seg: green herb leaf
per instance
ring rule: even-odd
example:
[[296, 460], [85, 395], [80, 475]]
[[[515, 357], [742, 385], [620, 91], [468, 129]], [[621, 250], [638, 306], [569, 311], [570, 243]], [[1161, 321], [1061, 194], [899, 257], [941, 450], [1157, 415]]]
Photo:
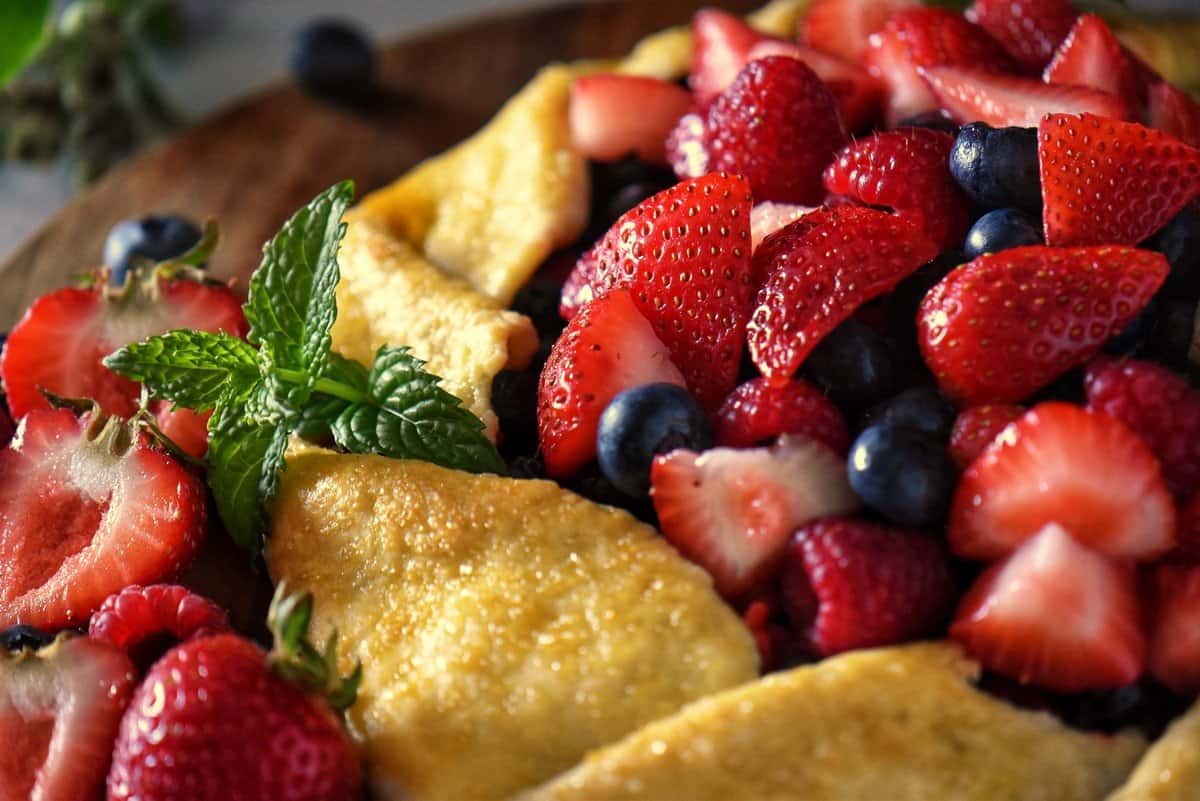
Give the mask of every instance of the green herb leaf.
[[283, 469], [288, 432], [285, 427], [264, 425], [248, 418], [236, 404], [220, 405], [209, 422], [208, 481], [214, 495], [218, 511], [231, 537], [239, 546], [256, 556], [260, 552], [266, 526], [265, 507], [278, 491], [279, 473]]
[[[318, 392], [314, 393], [309, 402], [301, 412], [299, 422], [295, 430], [298, 435], [311, 438], [323, 436], [330, 433], [333, 422], [353, 403], [346, 399]], [[332, 381], [353, 388], [366, 397], [368, 388], [368, 369], [357, 361], [347, 359], [333, 351], [329, 356], [329, 363], [324, 372], [321, 383]]]
[[128, 379], [142, 383], [153, 396], [171, 401], [175, 405], [201, 412], [214, 408], [223, 397], [246, 398], [260, 379], [258, 354], [253, 347], [241, 339], [228, 335], [181, 329], [127, 346], [109, 355], [104, 361], [105, 366]]
[[22, 69], [39, 51], [46, 38], [49, 29], [48, 25], [52, 4], [49, 0], [7, 0], [0, 4], [0, 86], [4, 85]]
[[397, 458], [421, 459], [447, 467], [477, 472], [504, 473], [505, 466], [494, 446], [484, 435], [482, 422], [462, 406], [460, 400], [440, 387], [440, 378], [424, 371], [424, 362], [411, 355], [408, 348], [384, 348], [379, 351], [368, 378], [369, 401], [348, 407], [334, 422], [332, 429], [335, 442], [352, 452], [374, 452]]

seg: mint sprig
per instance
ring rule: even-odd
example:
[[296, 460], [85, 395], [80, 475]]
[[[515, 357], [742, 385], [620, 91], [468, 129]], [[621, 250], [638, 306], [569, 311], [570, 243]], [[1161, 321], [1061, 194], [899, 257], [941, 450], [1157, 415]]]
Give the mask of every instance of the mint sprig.
[[12, 2], [0, 3], [0, 86], [4, 85], [35, 56], [44, 42], [49, 31], [49, 20], [52, 4], [49, 0], [20, 0]]
[[247, 342], [224, 334], [179, 329], [123, 348], [104, 359], [110, 370], [143, 384], [151, 395], [199, 412], [214, 411], [209, 422], [208, 480], [221, 518], [235, 542], [255, 554], [262, 548], [267, 505], [277, 492], [289, 436], [329, 436], [346, 451], [419, 459], [474, 472], [504, 472], [504, 462], [483, 432], [484, 426], [405, 348], [382, 348], [369, 369], [331, 351], [331, 330], [337, 314], [335, 291], [340, 276], [336, 256], [346, 228], [341, 219], [353, 195], [352, 182], [335, 184], [295, 214], [265, 247], [262, 264], [252, 277], [244, 311], [251, 328]]

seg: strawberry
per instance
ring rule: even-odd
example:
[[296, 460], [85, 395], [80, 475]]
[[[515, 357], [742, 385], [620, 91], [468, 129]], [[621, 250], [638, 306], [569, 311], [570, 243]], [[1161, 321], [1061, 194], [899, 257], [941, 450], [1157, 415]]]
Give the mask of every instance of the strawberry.
[[1011, 57], [1028, 71], [1039, 72], [1044, 68], [1061, 42], [1066, 38], [1078, 15], [1068, 0], [976, 0], [966, 12], [966, 17], [979, 25], [1004, 47]]
[[708, 409], [714, 409], [735, 385], [754, 288], [751, 270], [750, 213], [752, 203], [746, 181], [738, 177], [715, 174], [683, 182], [645, 201], [618, 219], [605, 236], [582, 257], [563, 289], [562, 313], [569, 319], [581, 304], [619, 288], [626, 288], [687, 380], [688, 387]]
[[1166, 278], [1169, 268], [1162, 254], [1124, 247], [1057, 248], [1035, 245], [986, 254], [951, 272], [925, 296], [918, 313], [919, 342], [925, 360], [945, 393], [965, 406], [1018, 402], [1097, 353], [1106, 341], [1122, 330], [1146, 305]]
[[1021, 407], [1013, 405], [999, 404], [972, 407], [959, 414], [953, 426], [949, 446], [950, 455], [960, 468], [966, 468], [980, 456], [983, 452], [1009, 424], [1021, 417], [1024, 411]]
[[708, 570], [718, 591], [728, 598], [740, 597], [762, 583], [778, 564], [794, 529], [818, 517], [851, 512], [858, 503], [846, 480], [843, 459], [819, 442], [783, 436], [774, 447], [745, 450], [717, 448], [701, 454], [681, 449], [655, 459], [651, 474], [651, 495], [663, 534], [682, 554]]
[[101, 790], [122, 715], [134, 688], [137, 673], [123, 653], [109, 645], [84, 638], [65, 635], [41, 650], [0, 655], [0, 740], [5, 746], [0, 752], [0, 801], [84, 801], [97, 798]]
[[1145, 361], [1100, 360], [1091, 364], [1086, 372], [1085, 386], [1089, 407], [1121, 421], [1142, 439], [1159, 460], [1165, 480], [1178, 498], [1188, 498], [1200, 490], [1200, 394], [1182, 377], [1161, 366]]
[[1046, 689], [1067, 692], [1120, 687], [1134, 682], [1144, 669], [1146, 646], [1140, 627], [1135, 571], [1130, 567], [1112, 560], [1076, 542], [1062, 527], [1050, 523], [1010, 556], [987, 570], [963, 598], [950, 629], [950, 635], [988, 670]]
[[791, 377], [820, 340], [869, 300], [893, 289], [900, 281], [936, 255], [937, 247], [912, 224], [889, 213], [862, 207], [845, 206], [812, 212], [769, 237], [754, 255], [754, 271], [765, 279], [747, 332], [751, 355], [762, 374], [777, 380]]
[[801, 22], [800, 33], [802, 41], [808, 46], [857, 63], [868, 49], [870, 35], [882, 29], [892, 15], [899, 11], [921, 5], [919, 0], [815, 0], [809, 6]]
[[1174, 507], [1154, 456], [1134, 433], [1113, 418], [1066, 403], [1054, 402], [1037, 405], [1014, 423], [964, 472], [952, 503], [948, 535], [952, 551], [965, 558], [992, 559], [1010, 554], [1052, 522], [1064, 528], [1081, 544], [1112, 557], [1149, 561], [1171, 550], [1174, 537]]
[[1151, 577], [1151, 605], [1147, 664], [1150, 674], [1179, 694], [1193, 695], [1200, 691], [1200, 565], [1158, 565]]
[[781, 435], [788, 434], [800, 436], [821, 442], [838, 453], [845, 453], [849, 444], [849, 435], [846, 423], [837, 407], [817, 388], [802, 380], [792, 380], [777, 384], [760, 377], [740, 385], [722, 404], [715, 418], [715, 437], [718, 445], [735, 448], [753, 447], [771, 443]]
[[875, 121], [881, 108], [884, 91], [884, 85], [856, 63], [847, 62], [823, 52], [792, 43], [767, 38], [750, 49], [747, 62], [771, 56], [785, 56], [804, 62], [824, 81], [837, 100], [842, 120], [846, 129], [851, 132], [858, 131], [868, 127]]
[[[33, 410], [50, 408], [39, 388], [63, 397], [95, 399], [106, 413], [128, 417], [137, 411], [140, 392], [138, 385], [112, 373], [101, 363], [103, 358], [120, 347], [172, 329], [187, 328], [244, 336], [248, 329], [237, 296], [226, 286], [153, 272], [149, 274], [133, 272], [122, 289], [109, 288], [107, 280], [99, 280], [89, 289], [68, 288], [54, 291], [37, 299], [11, 332], [0, 358], [0, 373], [13, 415], [18, 418]], [[192, 443], [191, 455], [202, 456], [208, 440], [204, 420], [193, 415], [179, 418], [188, 431], [177, 431], [182, 443]], [[169, 405], [155, 400], [150, 407], [166, 421], [170, 414]]]
[[1004, 51], [982, 29], [955, 13], [944, 9], [919, 7], [900, 11], [891, 17], [881, 32], [872, 35], [863, 61], [869, 73], [885, 83], [890, 91], [886, 106], [887, 124], [892, 126], [924, 112], [936, 110], [939, 106], [918, 71], [922, 68], [939, 66], [968, 67], [997, 72], [1006, 72], [1013, 66]]
[[[787, 608], [794, 626], [803, 631], [814, 653], [824, 657], [850, 650], [896, 644], [933, 634], [945, 621], [956, 597], [948, 558], [935, 540], [921, 533], [900, 531], [864, 521], [831, 517], [811, 524], [797, 531], [787, 551], [782, 576], [785, 600], [806, 599], [799, 607], [789, 603]], [[808, 600], [809, 593], [816, 601], [815, 605]]]
[[537, 407], [539, 439], [548, 475], [555, 477], [570, 477], [596, 457], [596, 439], [600, 416], [613, 397], [632, 387], [661, 382], [684, 385], [683, 377], [671, 361], [669, 352], [639, 310], [630, 292], [617, 289], [585, 305], [573, 318], [553, 347], [541, 374]]
[[1178, 553], [1185, 558], [1191, 560], [1200, 559], [1200, 492], [1177, 508], [1177, 521], [1176, 532]]
[[205, 533], [206, 502], [203, 482], [165, 454], [146, 445], [144, 437], [119, 420], [95, 412], [79, 420], [68, 410], [38, 410], [27, 414], [13, 443], [0, 453], [0, 619], [0, 627], [20, 622], [51, 630], [80, 625], [111, 594], [132, 583], [150, 583], [178, 573], [193, 557]]
[[335, 711], [352, 703], [358, 676], [343, 682], [337, 677], [333, 648], [323, 654], [305, 640], [312, 596], [297, 600], [277, 597], [270, 617], [277, 644], [269, 655], [254, 643], [230, 633], [194, 639], [175, 647], [149, 670], [121, 722], [107, 784], [109, 801], [227, 801], [274, 801], [287, 798], [308, 801], [344, 801], [360, 797], [362, 779], [358, 756]]
[[6, 447], [11, 440], [16, 430], [16, 426], [7, 410], [1, 402], [0, 404], [0, 447]]
[[749, 63], [732, 84], [713, 101], [702, 115], [685, 115], [668, 141], [668, 156], [677, 174], [682, 178], [722, 171], [743, 175], [749, 182], [756, 200], [808, 204], [818, 202], [823, 194], [819, 175], [846, 137], [839, 118], [836, 98], [810, 67], [791, 57], [773, 56]]
[[767, 237], [808, 213], [815, 210], [815, 207], [767, 202], [755, 204], [751, 212], [751, 231], [752, 247], [755, 251]]
[[750, 49], [764, 41], [785, 41], [764, 34], [752, 27], [738, 16], [716, 9], [703, 9], [694, 16], [692, 26], [694, 49], [692, 67], [688, 82], [698, 108], [704, 108], [729, 87], [749, 61]]
[[866, 205], [891, 207], [898, 215], [924, 230], [931, 240], [947, 249], [960, 247], [969, 224], [969, 202], [950, 173], [947, 164], [955, 139], [947, 133], [926, 128], [907, 128], [899, 130], [876, 133], [848, 144], [824, 172], [824, 185], [829, 192], [850, 197]]
[[1188, 146], [1167, 135], [1141, 125], [1089, 115], [1050, 114], [1038, 124], [1040, 166], [1046, 240], [1049, 245], [1130, 244], [1141, 242], [1159, 230], [1200, 192], [1200, 150]]
[[131, 585], [108, 597], [90, 619], [88, 633], [92, 639], [105, 642], [127, 652], [150, 639], [165, 634], [178, 641], [229, 631], [231, 627], [226, 612], [211, 601], [179, 585], [160, 584], [147, 586]]
[[632, 154], [643, 161], [666, 164], [665, 145], [667, 137], [678, 121], [691, 108], [692, 98], [687, 91], [676, 84], [648, 77], [608, 74], [596, 74], [577, 78], [570, 88], [569, 123], [572, 143], [576, 150], [593, 160], [607, 162], [620, 160]]
[[936, 104], [958, 123], [983, 122], [993, 127], [1034, 127], [1046, 114], [1062, 112], [1088, 112], [1112, 118], [1123, 118], [1130, 112], [1119, 97], [1089, 87], [1048, 85], [1038, 80], [1011, 75], [994, 74], [968, 67], [943, 67], [922, 68], [921, 75], [936, 98]]
[[1147, 125], [1163, 132], [1194, 148], [1200, 148], [1200, 105], [1189, 95], [1166, 81], [1160, 81], [1151, 85], [1148, 91]]
[[1145, 104], [1147, 87], [1133, 60], [1105, 22], [1096, 14], [1083, 14], [1078, 18], [1067, 37], [1061, 44], [1044, 72], [1043, 79], [1047, 84], [1059, 84], [1091, 87], [1121, 98], [1131, 112], [1139, 112]]

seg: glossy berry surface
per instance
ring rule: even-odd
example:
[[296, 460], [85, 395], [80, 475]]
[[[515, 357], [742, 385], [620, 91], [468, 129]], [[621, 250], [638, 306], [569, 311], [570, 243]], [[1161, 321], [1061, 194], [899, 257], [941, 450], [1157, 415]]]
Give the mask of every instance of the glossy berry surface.
[[295, 78], [306, 90], [318, 95], [351, 97], [363, 93], [372, 83], [375, 64], [375, 55], [371, 44], [361, 31], [349, 24], [338, 20], [321, 20], [307, 25], [295, 36], [290, 55], [290, 68]]
[[892, 425], [877, 425], [866, 428], [853, 443], [848, 459], [848, 474], [850, 485], [865, 504], [889, 520], [900, 525], [916, 527], [936, 526], [945, 518], [957, 479], [957, 469], [946, 453], [944, 445], [921, 431]]
[[179, 585], [158, 584], [146, 586], [132, 585], [108, 597], [91, 618], [88, 629], [89, 636], [127, 651], [152, 638], [165, 635], [179, 641], [231, 630], [228, 617], [224, 610], [211, 601]]
[[36, 627], [25, 624], [15, 624], [0, 631], [0, 649], [11, 652], [22, 650], [37, 650], [49, 644], [54, 639], [50, 634]]
[[791, 434], [822, 442], [841, 455], [846, 451], [850, 440], [847, 425], [841, 413], [827, 396], [808, 382], [794, 379], [778, 383], [759, 377], [741, 384], [725, 401], [715, 415], [716, 443], [724, 447], [744, 448], [770, 444], [781, 435]]
[[111, 269], [111, 282], [117, 286], [123, 285], [129, 268], [140, 259], [154, 263], [181, 256], [199, 242], [202, 235], [200, 228], [193, 222], [178, 215], [168, 214], [164, 215], [151, 215], [138, 219], [129, 219], [119, 222], [110, 230], [104, 245], [104, 263]]
[[865, 323], [852, 319], [843, 323], [831, 332], [813, 351], [805, 363], [804, 373], [826, 392], [840, 408], [851, 411], [874, 405], [893, 394], [900, 385], [901, 376], [892, 347], [886, 336]]
[[950, 154], [949, 164], [951, 173], [963, 191], [982, 207], [990, 209], [1017, 207], [1036, 214], [1041, 208], [1040, 184], [1036, 133], [1034, 129], [1017, 127], [993, 128], [984, 123], [974, 122], [964, 126], [959, 130]]
[[650, 469], [655, 456], [681, 448], [704, 451], [713, 445], [712, 426], [702, 407], [685, 389], [673, 384], [658, 383], [637, 387], [618, 394], [609, 404], [601, 416], [597, 436], [597, 455], [600, 468], [609, 481], [628, 495], [640, 497], [648, 493], [650, 485]]
[[1017, 247], [1042, 244], [1042, 236], [1040, 223], [1023, 212], [1009, 208], [990, 211], [978, 219], [968, 231], [963, 247], [964, 255], [969, 259], [991, 252], [997, 252]]
[[919, 431], [938, 441], [948, 441], [955, 419], [955, 410], [934, 386], [917, 386], [908, 389], [872, 409], [867, 416], [867, 425], [887, 425], [903, 427]]

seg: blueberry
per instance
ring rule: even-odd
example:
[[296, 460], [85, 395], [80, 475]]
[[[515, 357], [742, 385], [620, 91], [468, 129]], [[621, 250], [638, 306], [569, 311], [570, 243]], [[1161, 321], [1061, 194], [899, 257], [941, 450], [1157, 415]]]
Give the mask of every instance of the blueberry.
[[1151, 738], [1157, 738], [1171, 721], [1185, 712], [1191, 700], [1176, 694], [1148, 677], [1136, 683], [1113, 689], [1082, 692], [1065, 696], [1060, 700], [1059, 711], [1065, 721], [1077, 728], [1111, 733], [1130, 728], [1137, 728]]
[[1036, 130], [1031, 128], [994, 128], [978, 122], [966, 125], [959, 130], [950, 157], [950, 171], [963, 190], [977, 203], [987, 209], [1015, 207], [1039, 216], [1041, 212], [1040, 174], [1038, 161]]
[[1189, 205], [1181, 211], [1163, 228], [1146, 242], [1144, 246], [1165, 255], [1172, 269], [1161, 292], [1168, 297], [1195, 301], [1200, 298], [1200, 212]]
[[1164, 299], [1159, 303], [1155, 313], [1154, 327], [1152, 332], [1146, 339], [1142, 356], [1162, 364], [1177, 371], [1187, 371], [1189, 364], [1188, 355], [1194, 334], [1195, 320], [1197, 309], [1196, 302], [1176, 299]]
[[845, 411], [856, 412], [870, 407], [894, 394], [898, 388], [901, 372], [887, 337], [860, 321], [851, 319], [844, 322], [822, 340], [805, 361], [804, 368], [806, 374], [825, 391], [834, 402]]
[[530, 318], [538, 332], [539, 338], [557, 340], [566, 324], [559, 312], [562, 290], [562, 283], [538, 278], [534, 278], [519, 291], [512, 304], [512, 309]]
[[318, 96], [352, 99], [369, 91], [374, 83], [375, 56], [371, 43], [356, 27], [343, 21], [328, 19], [310, 23], [300, 30], [293, 40], [290, 56], [290, 67], [295, 78], [304, 89]]
[[872, 409], [866, 417], [867, 425], [888, 425], [904, 427], [923, 432], [932, 438], [944, 443], [948, 441], [956, 416], [956, 411], [934, 386], [917, 386], [908, 389]]
[[538, 370], [503, 370], [494, 377], [492, 388], [492, 404], [498, 419], [500, 430], [503, 434], [502, 454], [510, 458], [531, 453], [535, 448], [538, 439], [536, 413], [538, 382]]
[[918, 309], [926, 294], [952, 270], [966, 261], [962, 253], [952, 251], [945, 251], [903, 280], [884, 300], [884, 312], [893, 336], [915, 345], [916, 320]]
[[703, 450], [712, 446], [713, 434], [710, 422], [702, 407], [684, 388], [671, 384], [660, 383], [637, 387], [618, 394], [609, 404], [601, 416], [597, 436], [598, 461], [602, 472], [609, 481], [627, 495], [640, 498], [648, 493], [650, 467], [655, 456], [680, 448]]
[[933, 527], [944, 521], [957, 480], [957, 471], [942, 444], [922, 431], [895, 425], [884, 424], [867, 427], [856, 439], [848, 457], [848, 482], [865, 505], [896, 524], [917, 527]]
[[587, 242], [595, 241], [605, 234], [618, 218], [648, 198], [674, 185], [678, 179], [671, 170], [630, 159], [614, 163], [592, 165], [592, 201], [593, 217], [583, 239]]
[[979, 218], [968, 231], [964, 245], [964, 255], [969, 259], [973, 259], [985, 253], [992, 253], [1023, 246], [1041, 244], [1043, 240], [1040, 223], [1020, 210], [1008, 208], [988, 212]]
[[138, 219], [129, 219], [118, 222], [110, 231], [104, 244], [104, 261], [111, 271], [111, 282], [117, 286], [123, 285], [129, 269], [134, 263], [140, 260], [159, 262], [183, 255], [200, 241], [202, 233], [198, 226], [186, 218], [172, 214], [160, 215], [151, 215]]
[[26, 649], [37, 650], [49, 644], [54, 639], [51, 635], [35, 627], [24, 624], [16, 624], [0, 631], [0, 648], [6, 651], [13, 652]]
[[959, 126], [952, 119], [938, 111], [922, 112], [903, 121], [896, 127], [901, 128], [909, 127], [926, 128], [947, 132], [952, 135], [958, 134]]

